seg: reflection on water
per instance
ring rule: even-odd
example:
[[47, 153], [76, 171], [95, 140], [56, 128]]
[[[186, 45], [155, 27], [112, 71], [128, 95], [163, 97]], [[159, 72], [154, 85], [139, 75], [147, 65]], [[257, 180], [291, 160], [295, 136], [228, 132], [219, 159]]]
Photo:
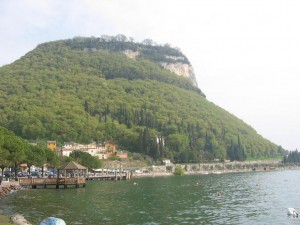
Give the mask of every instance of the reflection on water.
[[[255, 172], [231, 174], [221, 174], [148, 178], [140, 178], [137, 186], [132, 185], [133, 181], [90, 181], [86, 188], [72, 189], [54, 189], [26, 190], [15, 193], [6, 198], [0, 200], [0, 213], [6, 214], [20, 212], [34, 224], [38, 224], [42, 219], [51, 216], [62, 218], [69, 224], [82, 224], [86, 225], [105, 224], [110, 225], [127, 224], [133, 225], [180, 224], [300, 224], [300, 218], [287, 217], [287, 207], [294, 207], [300, 211], [300, 194], [297, 188], [300, 183], [300, 171], [277, 171], [275, 172]], [[217, 196], [217, 192], [221, 192], [221, 197]], [[199, 185], [194, 184], [199, 181]]]

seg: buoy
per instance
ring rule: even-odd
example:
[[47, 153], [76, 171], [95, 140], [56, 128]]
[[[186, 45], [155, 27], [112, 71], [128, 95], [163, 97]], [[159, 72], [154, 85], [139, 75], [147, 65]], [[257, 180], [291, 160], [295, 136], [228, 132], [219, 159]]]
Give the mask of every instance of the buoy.
[[66, 224], [63, 219], [53, 217], [49, 217], [45, 219], [38, 225], [66, 225]]

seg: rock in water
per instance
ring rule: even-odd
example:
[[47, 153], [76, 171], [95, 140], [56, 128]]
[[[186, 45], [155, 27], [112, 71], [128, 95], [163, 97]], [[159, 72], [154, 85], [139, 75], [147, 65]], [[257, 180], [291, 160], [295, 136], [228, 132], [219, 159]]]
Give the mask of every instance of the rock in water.
[[14, 224], [21, 225], [31, 225], [22, 215], [18, 214], [15, 214], [11, 216], [11, 220]]
[[38, 225], [66, 225], [66, 222], [65, 224], [64, 220], [57, 218], [53, 217], [49, 217], [45, 219]]

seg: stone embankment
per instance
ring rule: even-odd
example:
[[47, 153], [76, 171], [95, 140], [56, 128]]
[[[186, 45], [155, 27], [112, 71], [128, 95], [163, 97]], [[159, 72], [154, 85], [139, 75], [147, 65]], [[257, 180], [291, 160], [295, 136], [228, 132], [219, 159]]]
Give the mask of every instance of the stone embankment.
[[[6, 196], [15, 191], [20, 190], [22, 189], [20, 185], [16, 182], [2, 182], [1, 186], [0, 187], [0, 198], [2, 198]], [[15, 214], [11, 216], [11, 221], [13, 224], [20, 225], [31, 225], [22, 215], [18, 214]]]
[[0, 186], [0, 198], [2, 198], [14, 191], [19, 190], [22, 188], [19, 185], [15, 184], [8, 184], [10, 185], [6, 185]]

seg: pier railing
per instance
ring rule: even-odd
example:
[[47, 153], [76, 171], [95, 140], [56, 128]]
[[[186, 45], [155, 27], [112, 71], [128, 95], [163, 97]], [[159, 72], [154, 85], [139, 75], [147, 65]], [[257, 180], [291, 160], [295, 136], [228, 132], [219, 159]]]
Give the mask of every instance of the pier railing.
[[57, 188], [59, 188], [59, 185], [65, 185], [65, 188], [67, 187], [66, 185], [75, 185], [76, 187], [80, 187], [78, 186], [81, 185], [85, 186], [86, 182], [86, 181], [85, 177], [76, 177], [74, 178], [19, 178], [19, 184], [22, 186], [31, 186], [32, 188], [36, 188], [37, 186], [41, 186], [43, 185], [45, 189], [47, 185], [56, 185]]
[[89, 174], [87, 177], [86, 175], [86, 180], [126, 180], [131, 179], [131, 173], [125, 172], [121, 172], [123, 173], [101, 173]]

